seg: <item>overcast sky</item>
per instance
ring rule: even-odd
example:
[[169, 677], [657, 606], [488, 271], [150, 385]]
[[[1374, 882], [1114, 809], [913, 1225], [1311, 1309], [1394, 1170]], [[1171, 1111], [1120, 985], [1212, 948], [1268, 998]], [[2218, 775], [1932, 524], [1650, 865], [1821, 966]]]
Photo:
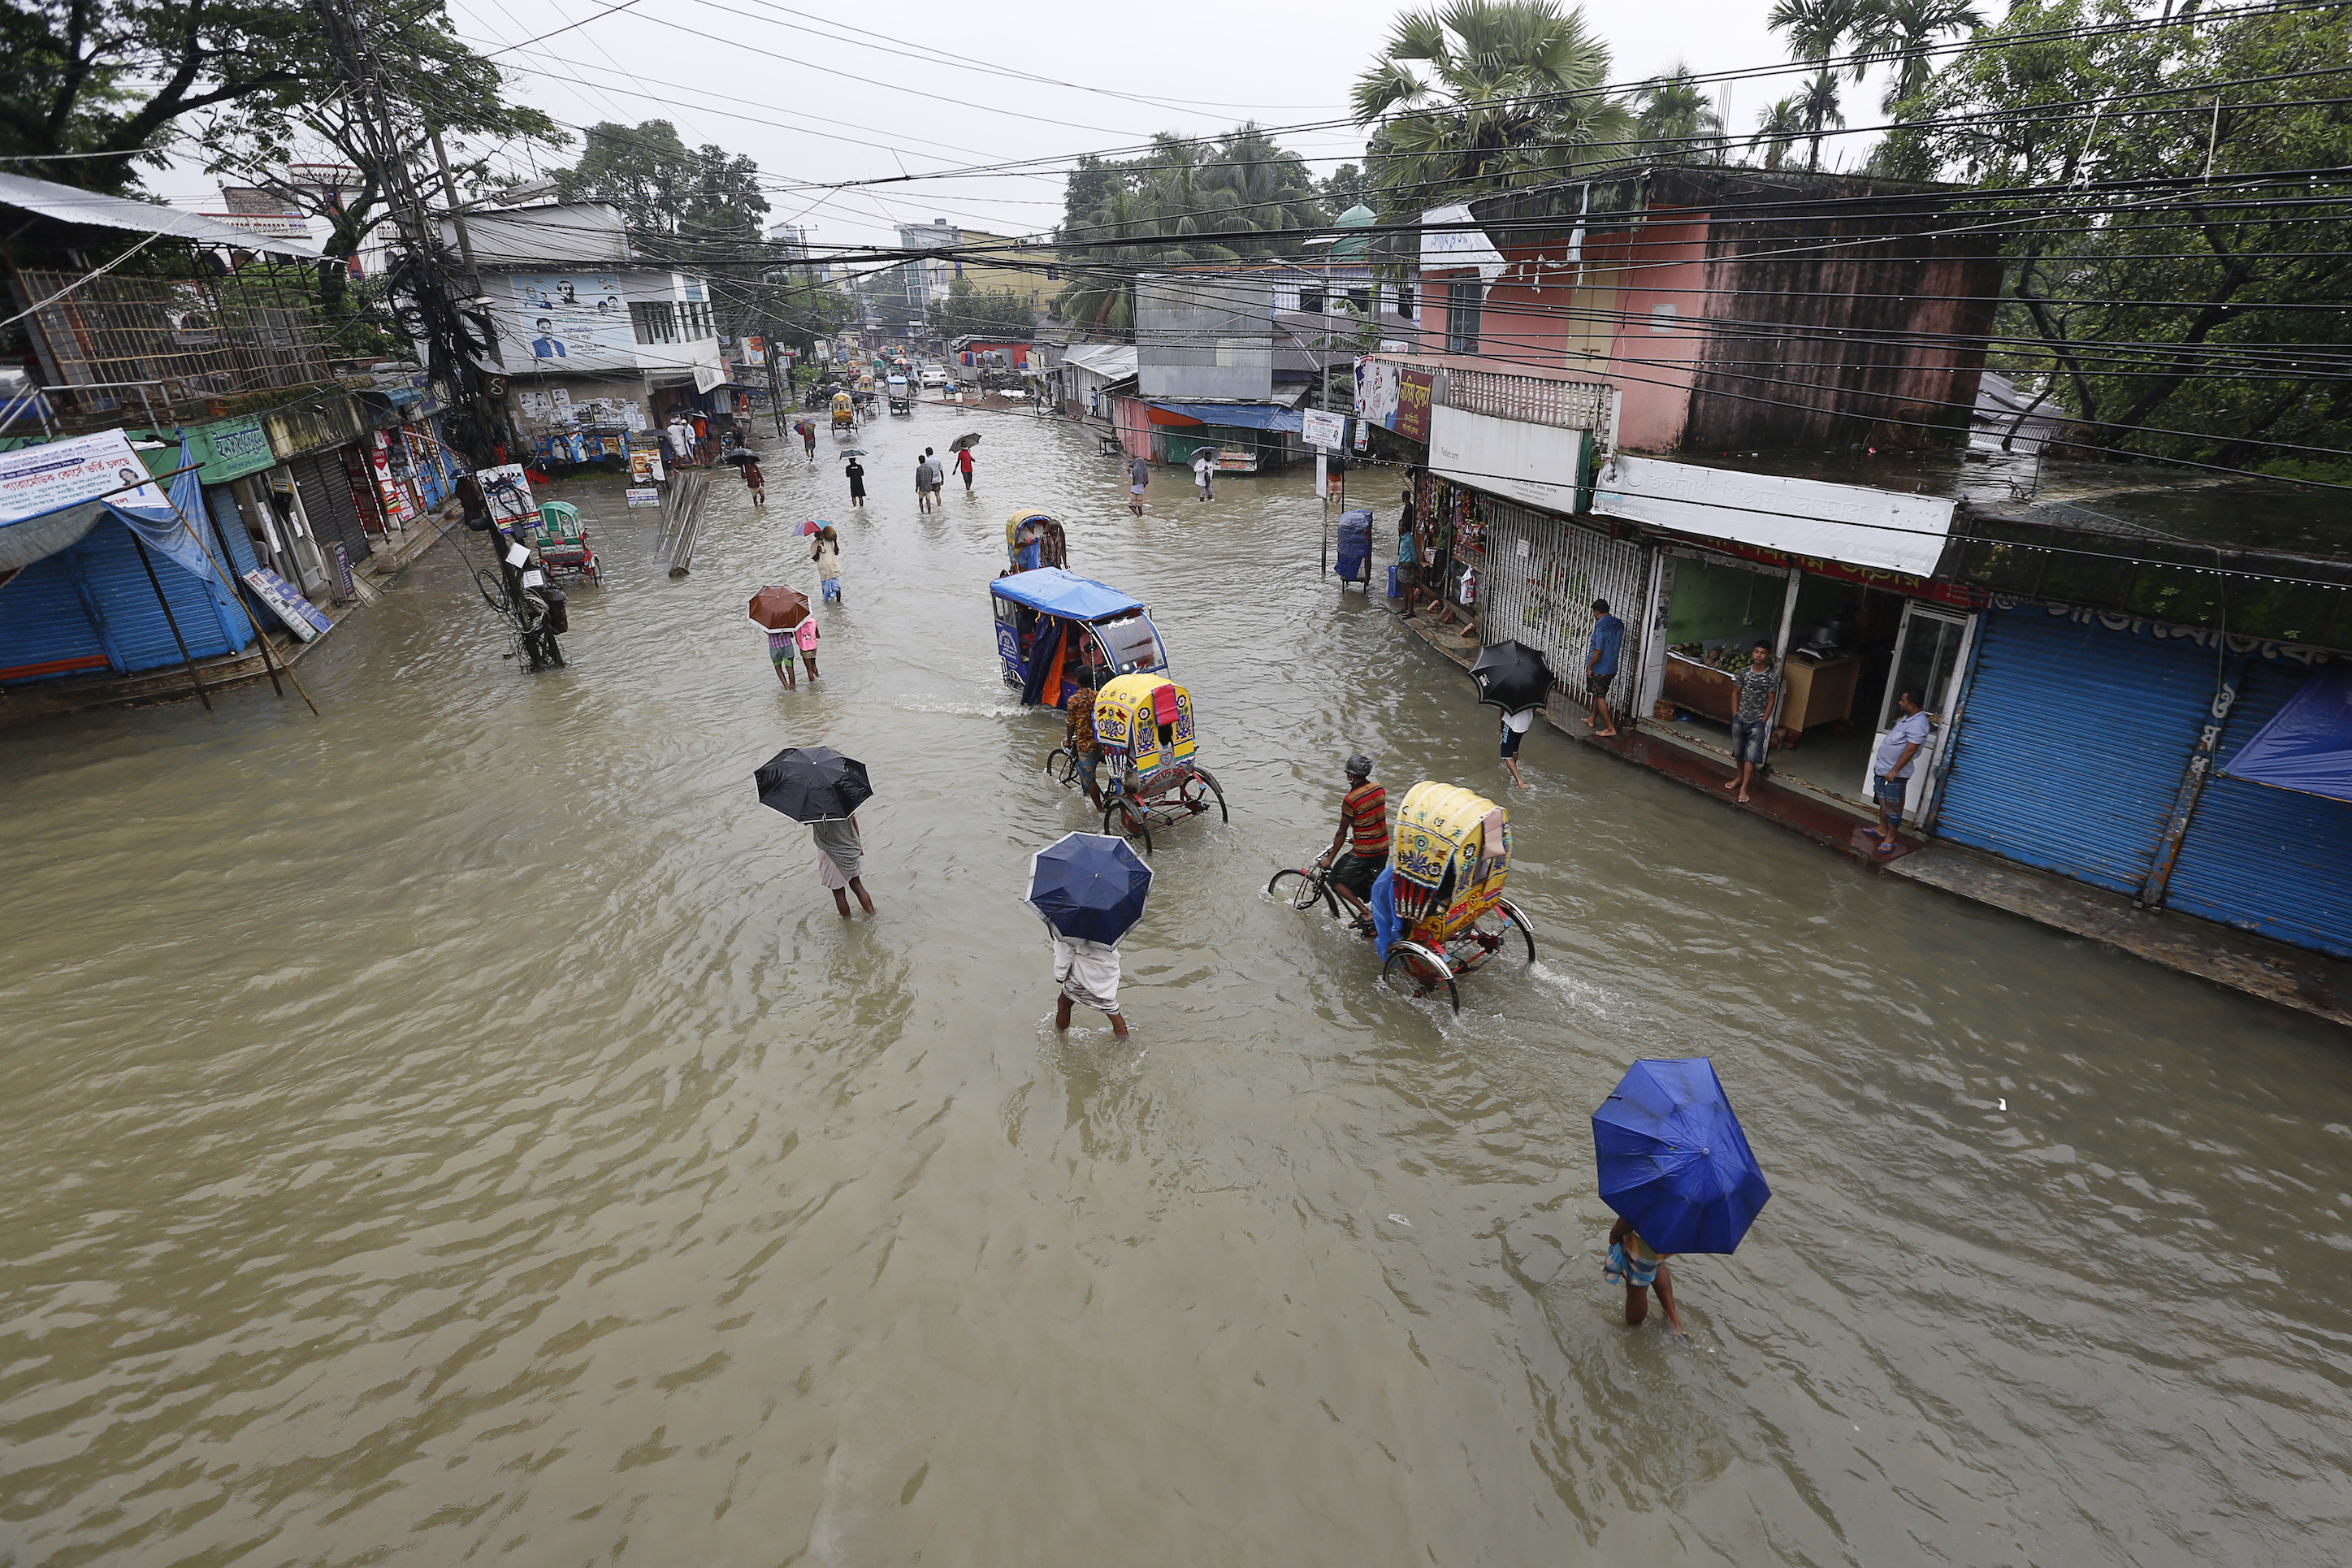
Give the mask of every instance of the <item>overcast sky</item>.
[[[461, 37], [509, 68], [511, 94], [570, 125], [669, 118], [690, 146], [712, 141], [758, 162], [772, 209], [767, 222], [802, 221], [821, 245], [890, 245], [898, 224], [935, 219], [1009, 235], [1042, 232], [1059, 219], [1062, 183], [1059, 173], [931, 179], [850, 192], [793, 190], [793, 186], [1119, 150], [1163, 130], [1206, 135], [1251, 117], [1276, 128], [1336, 119], [1342, 125], [1281, 134], [1320, 176], [1361, 153], [1361, 137], [1344, 123], [1348, 89], [1409, 4], [1286, 5], [1257, 0], [1183, 0], [1161, 5], [929, 0], [824, 7], [796, 0], [450, 0]], [[1702, 71], [1768, 65], [1786, 57], [1764, 25], [1769, 0], [1601, 0], [1587, 6], [1588, 20], [1614, 50], [1613, 81], [1637, 80], [1685, 62]], [[1765, 103], [1794, 86], [1787, 78], [1728, 83], [1731, 127], [1748, 132]], [[213, 206], [215, 187], [190, 165], [149, 179], [178, 205]], [[593, 17], [540, 42], [513, 46]]]

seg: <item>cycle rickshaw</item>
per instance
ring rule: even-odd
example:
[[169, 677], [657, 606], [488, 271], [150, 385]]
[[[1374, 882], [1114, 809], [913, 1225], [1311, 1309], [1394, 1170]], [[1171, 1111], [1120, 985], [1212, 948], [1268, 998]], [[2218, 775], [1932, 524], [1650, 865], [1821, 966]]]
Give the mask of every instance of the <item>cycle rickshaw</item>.
[[[1203, 814], [1213, 805], [1223, 822], [1231, 820], [1220, 784], [1198, 761], [1192, 698], [1187, 689], [1156, 674], [1129, 675], [1110, 680], [1096, 695], [1093, 710], [1095, 731], [1108, 767], [1102, 833], [1125, 835], [1140, 842], [1147, 854], [1152, 849], [1151, 833]], [[1066, 749], [1057, 749], [1047, 757], [1047, 772], [1065, 786], [1076, 784], [1077, 764]]]
[[[1491, 801], [1459, 786], [1423, 781], [1407, 791], [1392, 830], [1390, 868], [1397, 934], [1389, 942], [1381, 973], [1383, 984], [1417, 999], [1443, 993], [1454, 1012], [1460, 1012], [1457, 981], [1514, 947], [1521, 948], [1529, 965], [1536, 957], [1531, 922], [1504, 894], [1509, 858], [1508, 813]], [[1303, 910], [1321, 900], [1336, 918], [1341, 910], [1322, 868], [1311, 867], [1276, 872], [1267, 884], [1268, 894]]]

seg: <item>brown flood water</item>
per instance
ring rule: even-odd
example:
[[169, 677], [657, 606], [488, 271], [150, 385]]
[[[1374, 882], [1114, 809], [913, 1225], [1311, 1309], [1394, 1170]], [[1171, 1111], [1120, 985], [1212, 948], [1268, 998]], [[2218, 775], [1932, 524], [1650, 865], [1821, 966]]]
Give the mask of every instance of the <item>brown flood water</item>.
[[[1491, 715], [1381, 608], [1319, 583], [1307, 477], [1228, 481], [1209, 506], [1166, 471], [1144, 521], [1125, 515], [1119, 466], [1066, 426], [930, 408], [867, 431], [874, 505], [847, 513], [835, 460], [775, 443], [764, 518], [729, 483], [689, 579], [662, 574], [649, 518], [599, 529], [607, 583], [575, 593], [568, 672], [517, 675], [452, 549], [438, 547], [301, 668], [325, 719], [247, 689], [211, 719], [191, 705], [0, 732], [0, 1563], [1299, 1564], [1814, 1563], [2324, 1564], [2352, 1552], [2352, 1044], [2341, 1033], [1866, 871], [1551, 734], [1529, 737], [1511, 890], [1537, 923], [1541, 962], [1467, 980], [1458, 1019], [1381, 992], [1368, 947], [1262, 897], [1267, 875], [1328, 840], [1342, 755], [1366, 750], [1392, 790], [1432, 776], [1501, 792]], [[1153, 605], [1235, 815], [1162, 837], [1151, 911], [1127, 948], [1129, 1044], [1093, 1027], [1057, 1040], [1042, 929], [1014, 902], [1027, 855], [1086, 817], [1037, 772], [1059, 721], [1015, 707], [996, 676], [984, 595], [1013, 506], [1063, 509], [1076, 566]], [[1777, 1194], [1738, 1254], [1679, 1266], [1687, 1343], [1617, 1322], [1586, 1116], [1634, 1057], [1712, 1055]], [[781, 744], [825, 742], [870, 763], [879, 798], [862, 815], [878, 921], [844, 924], [815, 879], [807, 834], [754, 803], [751, 770]], [[788, 526], [814, 512], [842, 524], [848, 606], [826, 616], [820, 684], [781, 692], [741, 606], [762, 581], [812, 583]], [[978, 496], [919, 517], [908, 479], [918, 447], [984, 429]]]

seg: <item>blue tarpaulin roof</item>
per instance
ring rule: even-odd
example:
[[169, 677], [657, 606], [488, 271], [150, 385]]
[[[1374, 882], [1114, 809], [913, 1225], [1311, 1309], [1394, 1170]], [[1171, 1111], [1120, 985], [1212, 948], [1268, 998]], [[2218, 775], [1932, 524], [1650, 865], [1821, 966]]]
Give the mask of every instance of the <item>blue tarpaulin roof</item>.
[[1210, 425], [1275, 431], [1302, 432], [1303, 423], [1300, 412], [1266, 404], [1215, 404], [1153, 402], [1150, 405], [1155, 410], [1173, 414]]
[[1143, 608], [1140, 602], [1111, 587], [1058, 568], [1045, 567], [999, 578], [991, 583], [992, 594], [1055, 616], [1088, 621]]
[[2352, 662], [2339, 661], [2310, 676], [2302, 687], [2222, 770], [2229, 777], [2352, 803]]

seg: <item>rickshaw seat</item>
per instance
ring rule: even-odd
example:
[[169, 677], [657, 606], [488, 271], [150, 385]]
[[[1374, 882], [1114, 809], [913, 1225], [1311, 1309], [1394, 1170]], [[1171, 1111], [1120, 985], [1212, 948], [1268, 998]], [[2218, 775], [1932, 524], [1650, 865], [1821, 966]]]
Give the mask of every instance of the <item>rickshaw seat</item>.
[[1172, 685], [1164, 683], [1153, 689], [1152, 700], [1156, 722], [1164, 730], [1175, 723], [1179, 716], [1179, 709], [1175, 690]]

